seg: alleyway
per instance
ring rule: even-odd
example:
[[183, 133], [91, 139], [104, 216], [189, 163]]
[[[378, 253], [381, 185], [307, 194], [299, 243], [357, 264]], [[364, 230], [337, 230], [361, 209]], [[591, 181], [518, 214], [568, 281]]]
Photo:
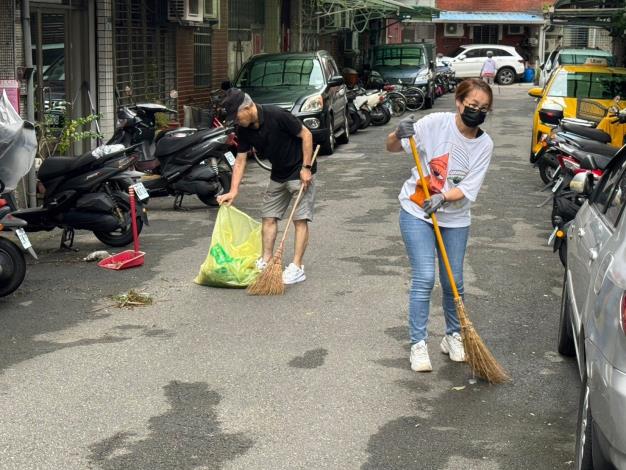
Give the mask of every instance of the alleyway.
[[[175, 469], [481, 469], [566, 469], [572, 460], [579, 383], [574, 364], [555, 353], [562, 271], [558, 258], [545, 244], [549, 233], [549, 207], [535, 208], [545, 198], [539, 177], [527, 161], [533, 103], [523, 85], [496, 88], [494, 111], [485, 126], [497, 146], [483, 190], [473, 210], [473, 222], [466, 266], [466, 306], [480, 334], [514, 379], [501, 387], [470, 383], [468, 369], [437, 352], [444, 325], [437, 291], [430, 326], [433, 374], [417, 374], [409, 370], [407, 316], [408, 265], [397, 223], [397, 194], [412, 165], [409, 155], [386, 153], [383, 140], [394, 124], [358, 132], [331, 157], [322, 157], [319, 163], [318, 204], [306, 263], [308, 279], [277, 298], [249, 297], [244, 291], [207, 288], [191, 283], [206, 255], [216, 211], [191, 198], [185, 200], [189, 212], [172, 212], [170, 198], [150, 201], [151, 224], [141, 236], [147, 265], [135, 270], [110, 273], [80, 259], [103, 246], [85, 232], [77, 238], [78, 253], [57, 253], [60, 232], [32, 237], [41, 261], [30, 263], [25, 283], [15, 294], [0, 301], [0, 469], [43, 469], [166, 470]], [[267, 173], [251, 163], [236, 206], [257, 218]], [[154, 305], [130, 310], [113, 308], [111, 297], [132, 288], [149, 292]], [[434, 111], [452, 111], [453, 101], [449, 95], [436, 102]]]

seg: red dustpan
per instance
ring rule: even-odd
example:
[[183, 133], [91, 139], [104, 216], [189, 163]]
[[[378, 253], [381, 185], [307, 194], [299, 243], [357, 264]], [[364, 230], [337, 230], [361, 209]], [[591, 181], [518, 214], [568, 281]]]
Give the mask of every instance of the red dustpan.
[[106, 269], [119, 270], [142, 266], [144, 263], [145, 252], [139, 251], [139, 245], [138, 232], [136, 220], [136, 206], [135, 201], [134, 188], [130, 187], [129, 189], [130, 207], [131, 223], [134, 249], [124, 251], [99, 261], [98, 266]]

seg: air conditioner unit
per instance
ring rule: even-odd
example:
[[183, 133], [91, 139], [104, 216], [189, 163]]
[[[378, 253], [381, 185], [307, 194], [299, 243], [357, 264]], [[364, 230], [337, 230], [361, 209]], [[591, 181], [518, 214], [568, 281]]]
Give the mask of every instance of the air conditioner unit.
[[530, 37], [528, 40], [529, 45], [533, 47], [534, 47], [538, 46], [539, 42], [539, 40], [538, 39], [534, 37]]
[[445, 23], [444, 26], [444, 36], [449, 37], [463, 37], [464, 35], [464, 29], [463, 24], [451, 23]]
[[211, 20], [219, 20], [219, 0], [204, 0], [204, 18]]
[[200, 23], [204, 21], [204, 0], [169, 0], [168, 5], [168, 20], [175, 22], [198, 22]]

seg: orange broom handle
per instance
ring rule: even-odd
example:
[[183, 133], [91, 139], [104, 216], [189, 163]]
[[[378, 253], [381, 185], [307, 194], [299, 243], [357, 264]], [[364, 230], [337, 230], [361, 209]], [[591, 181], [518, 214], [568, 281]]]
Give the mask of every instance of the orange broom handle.
[[[449, 261], [441, 233], [435, 213], [432, 213], [430, 217], [433, 223], [434, 231], [440, 251], [447, 273], [453, 293], [454, 299], [457, 300], [460, 298]], [[425, 199], [430, 199], [430, 193], [428, 187], [421, 165], [415, 141], [413, 135], [409, 139], [412, 152], [419, 175], [422, 188], [425, 194]]]

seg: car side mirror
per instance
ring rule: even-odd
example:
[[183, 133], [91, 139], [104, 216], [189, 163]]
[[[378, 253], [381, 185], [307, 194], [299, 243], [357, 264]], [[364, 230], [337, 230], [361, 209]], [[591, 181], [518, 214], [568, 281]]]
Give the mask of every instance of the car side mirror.
[[543, 89], [540, 87], [533, 87], [528, 91], [528, 95], [532, 97], [538, 98], [542, 98], [543, 96]]
[[336, 75], [337, 76], [332, 76], [328, 81], [327, 86], [330, 87], [340, 86], [344, 84], [344, 79], [342, 76]]
[[457, 59], [463, 61], [461, 60], [465, 60], [466, 56], [464, 55], [459, 55]]
[[429, 61], [429, 67], [431, 71], [434, 71], [435, 69], [435, 65], [434, 61], [430, 60], [432, 61]]
[[590, 195], [593, 189], [594, 182], [593, 175], [585, 172], [582, 172], [575, 175], [572, 179], [570, 183], [570, 189], [575, 192], [579, 194], [586, 195]]

